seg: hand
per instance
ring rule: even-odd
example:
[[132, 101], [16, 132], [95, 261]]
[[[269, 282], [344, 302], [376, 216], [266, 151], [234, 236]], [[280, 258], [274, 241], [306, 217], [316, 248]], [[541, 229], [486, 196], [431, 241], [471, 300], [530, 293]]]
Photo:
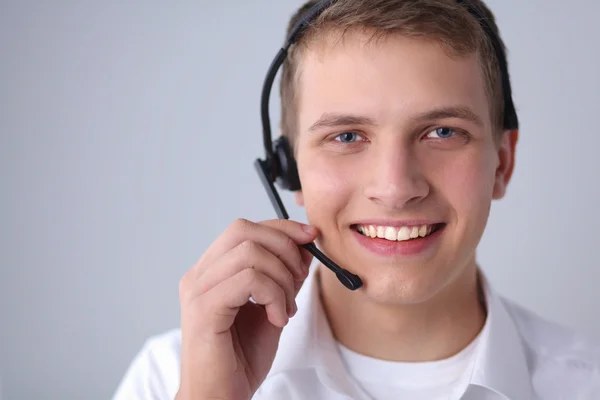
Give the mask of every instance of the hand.
[[282, 330], [297, 310], [295, 298], [307, 275], [312, 256], [308, 251], [298, 246], [311, 242], [316, 238], [317, 232], [315, 228], [292, 221], [280, 219], [255, 223], [240, 218], [227, 228], [180, 281], [181, 325], [182, 333], [181, 380], [177, 400], [198, 399], [246, 400], [251, 398], [266, 377], [272, 365]]

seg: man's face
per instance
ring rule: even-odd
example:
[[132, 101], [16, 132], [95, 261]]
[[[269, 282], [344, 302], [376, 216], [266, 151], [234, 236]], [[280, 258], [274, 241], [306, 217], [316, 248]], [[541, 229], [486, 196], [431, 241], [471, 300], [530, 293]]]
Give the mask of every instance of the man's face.
[[[320, 230], [318, 242], [325, 253], [343, 267], [359, 275], [365, 284], [365, 293], [378, 302], [399, 304], [416, 303], [428, 299], [475, 265], [475, 250], [485, 228], [492, 199], [501, 197], [510, 174], [512, 154], [510, 143], [503, 139], [498, 146], [494, 140], [483, 74], [476, 55], [463, 58], [451, 57], [438, 45], [429, 41], [398, 37], [366, 43], [368, 37], [358, 34], [349, 34], [341, 41], [331, 40], [305, 52], [300, 69], [296, 154], [303, 191], [296, 198], [306, 209], [308, 221]], [[386, 238], [369, 237], [377, 231]]]

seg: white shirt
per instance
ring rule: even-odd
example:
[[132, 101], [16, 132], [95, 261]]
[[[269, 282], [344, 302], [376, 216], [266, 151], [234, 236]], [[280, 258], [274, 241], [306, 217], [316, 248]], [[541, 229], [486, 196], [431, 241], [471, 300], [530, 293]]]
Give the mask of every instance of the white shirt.
[[480, 333], [470, 344], [457, 354], [444, 360], [427, 362], [394, 362], [377, 359], [359, 354], [338, 343], [338, 348], [347, 371], [367, 396], [374, 400], [396, 400], [400, 399], [421, 400], [458, 400], [464, 392], [468, 384], [468, 379], [474, 365], [477, 348], [482, 333]]
[[[548, 321], [500, 296], [493, 289], [482, 273], [487, 312], [486, 324], [479, 338], [471, 368], [458, 396], [462, 400], [600, 400], [600, 347], [568, 329]], [[273, 365], [267, 377], [252, 400], [349, 400], [373, 400], [357, 383], [346, 367], [323, 310], [316, 281], [317, 274], [313, 274], [305, 283], [297, 298], [298, 311], [283, 331]], [[114, 396], [113, 400], [159, 399], [172, 400], [177, 393], [180, 377], [181, 331], [174, 330], [149, 339], [133, 361]]]

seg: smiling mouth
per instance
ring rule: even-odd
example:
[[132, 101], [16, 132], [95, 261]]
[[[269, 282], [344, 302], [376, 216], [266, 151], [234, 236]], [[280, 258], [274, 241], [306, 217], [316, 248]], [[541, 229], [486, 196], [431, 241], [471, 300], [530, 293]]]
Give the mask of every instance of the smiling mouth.
[[442, 229], [447, 224], [443, 223], [413, 226], [404, 226], [398, 227], [370, 225], [362, 225], [356, 224], [350, 227], [363, 236], [375, 239], [375, 238], [384, 239], [390, 241], [408, 241], [426, 237]]

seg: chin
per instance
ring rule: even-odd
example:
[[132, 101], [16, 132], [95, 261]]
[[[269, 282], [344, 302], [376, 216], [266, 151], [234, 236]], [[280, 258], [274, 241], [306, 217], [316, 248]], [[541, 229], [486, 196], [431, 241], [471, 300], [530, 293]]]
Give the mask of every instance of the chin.
[[369, 298], [378, 303], [394, 305], [408, 305], [419, 304], [427, 301], [433, 297], [443, 289], [452, 279], [452, 274], [448, 272], [446, 268], [432, 264], [420, 265], [416, 266], [408, 265], [404, 266], [380, 267], [358, 272], [364, 283], [364, 294]]

